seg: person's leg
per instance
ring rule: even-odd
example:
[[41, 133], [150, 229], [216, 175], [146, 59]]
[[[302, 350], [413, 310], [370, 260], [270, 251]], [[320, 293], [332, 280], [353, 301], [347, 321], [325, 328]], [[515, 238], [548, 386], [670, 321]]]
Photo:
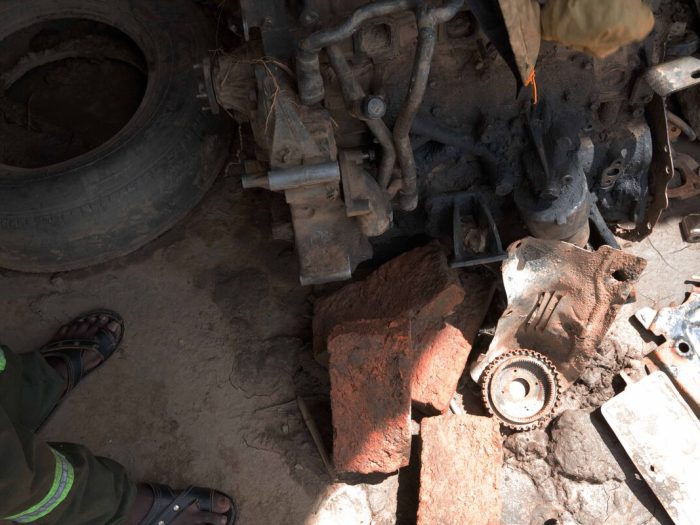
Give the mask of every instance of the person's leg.
[[[36, 438], [34, 432], [65, 393], [76, 385], [76, 369], [53, 351], [47, 360], [39, 353], [16, 355], [7, 349], [0, 357], [0, 521], [7, 518], [20, 523], [31, 522], [46, 525], [69, 523], [100, 525], [104, 524], [151, 525], [151, 517], [169, 513], [166, 523], [174, 525], [190, 525], [207, 523], [224, 525], [236, 516], [231, 499], [218, 491], [191, 488], [179, 493], [163, 486], [136, 485], [128, 479], [122, 467], [112, 460], [96, 457], [83, 447], [70, 444], [47, 444]], [[101, 330], [111, 331], [114, 337], [106, 339], [118, 343], [123, 326], [98, 313], [63, 326], [52, 339], [53, 347], [65, 340], [84, 340], [98, 337]], [[80, 356], [81, 368], [90, 371], [105, 361], [97, 352], [85, 352]], [[31, 500], [31, 508], [17, 502]], [[179, 507], [175, 513], [165, 510]], [[162, 521], [159, 516], [153, 523]]]
[[49, 366], [44, 358], [37, 352], [22, 354], [15, 354], [6, 347], [0, 346], [3, 351], [5, 366], [5, 370], [0, 378], [0, 392], [12, 399], [12, 403], [0, 401], [11, 419], [21, 424], [28, 429], [35, 430], [54, 408], [60, 399], [65, 389], [65, 380], [53, 367]]
[[[76, 524], [119, 524], [125, 521], [133, 505], [137, 488], [128, 478], [123, 468], [111, 460], [94, 456], [84, 447], [67, 444], [47, 444], [35, 437], [34, 428], [53, 407], [63, 391], [63, 382], [52, 375], [52, 371], [36, 359], [27, 360], [2, 348], [0, 380], [0, 519], [22, 523], [35, 523], [43, 525]], [[47, 385], [38, 382], [43, 378], [49, 381]], [[37, 387], [36, 393], [31, 390], [31, 384]]]

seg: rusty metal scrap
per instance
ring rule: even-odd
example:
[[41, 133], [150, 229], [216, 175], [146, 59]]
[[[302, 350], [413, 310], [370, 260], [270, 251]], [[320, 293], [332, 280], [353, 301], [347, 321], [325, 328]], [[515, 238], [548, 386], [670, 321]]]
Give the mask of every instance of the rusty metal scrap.
[[634, 464], [676, 525], [687, 525], [696, 524], [700, 513], [700, 500], [697, 496], [698, 474], [700, 467], [700, 422], [673, 386], [666, 375], [658, 371], [629, 386], [623, 392], [605, 403], [600, 410]]
[[666, 373], [697, 415], [700, 418], [700, 287], [695, 287], [683, 304], [677, 307], [670, 307], [662, 308], [658, 312], [651, 308], [644, 308], [636, 313], [636, 317], [644, 327], [657, 335], [665, 337], [665, 341], [647, 356], [652, 365], [661, 369]]
[[472, 366], [471, 375], [477, 383], [489, 364], [504, 353], [521, 349], [535, 351], [549, 358], [561, 375], [562, 385], [564, 391], [580, 375], [590, 357], [596, 354], [596, 350], [616, 316], [620, 307], [632, 293], [634, 284], [646, 265], [646, 260], [604, 245], [596, 251], [588, 251], [565, 242], [526, 238], [511, 245], [508, 250], [508, 258], [503, 264], [503, 279], [509, 305], [498, 323], [493, 340], [486, 354]]
[[672, 188], [668, 188], [667, 192], [668, 198], [686, 199], [700, 194], [700, 164], [691, 156], [683, 153], [673, 152], [674, 167], [680, 177], [681, 181], [680, 185]]
[[695, 243], [700, 242], [700, 214], [690, 214], [681, 219], [681, 231], [686, 242], [691, 243]]

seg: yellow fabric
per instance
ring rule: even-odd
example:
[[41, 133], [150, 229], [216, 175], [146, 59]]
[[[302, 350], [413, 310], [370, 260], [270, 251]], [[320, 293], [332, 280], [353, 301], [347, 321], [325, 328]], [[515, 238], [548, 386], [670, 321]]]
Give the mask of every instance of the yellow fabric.
[[536, 61], [539, 53], [541, 41], [540, 26], [540, 6], [537, 0], [497, 0], [503, 16], [516, 63], [522, 82], [527, 85], [527, 81], [533, 74]]
[[573, 48], [588, 52], [600, 58], [606, 57], [624, 45], [644, 39], [651, 31], [654, 25], [654, 16], [649, 7], [641, 0], [548, 0], [541, 12], [542, 38], [562, 43]]

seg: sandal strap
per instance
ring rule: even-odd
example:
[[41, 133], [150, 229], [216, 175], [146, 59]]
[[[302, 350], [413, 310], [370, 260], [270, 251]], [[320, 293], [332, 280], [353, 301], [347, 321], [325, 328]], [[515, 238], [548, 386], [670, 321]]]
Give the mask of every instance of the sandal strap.
[[54, 358], [59, 359], [64, 363], [67, 373], [67, 389], [71, 390], [85, 377], [86, 373], [83, 359], [86, 352], [97, 352], [102, 360], [106, 359], [102, 351], [101, 352], [99, 343], [94, 340], [83, 340], [69, 339], [54, 342], [43, 347], [40, 351], [41, 355], [45, 358]]

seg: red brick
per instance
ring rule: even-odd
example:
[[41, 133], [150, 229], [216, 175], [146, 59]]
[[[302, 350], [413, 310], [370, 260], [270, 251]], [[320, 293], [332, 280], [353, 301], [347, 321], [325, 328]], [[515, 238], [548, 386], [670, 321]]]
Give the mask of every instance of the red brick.
[[425, 418], [421, 421], [421, 438], [422, 442], [419, 504], [417, 525], [456, 524], [500, 525], [501, 499], [499, 493], [499, 480], [502, 463], [502, 442], [497, 421], [493, 418], [468, 415], [445, 415]]
[[349, 284], [333, 294], [317, 300], [314, 307], [313, 334], [314, 353], [321, 362], [327, 362], [326, 347], [328, 335], [334, 327], [344, 322], [367, 319], [391, 319], [408, 318], [420, 325], [436, 320], [442, 321], [464, 300], [464, 291], [460, 283], [458, 273], [449, 267], [446, 257], [437, 244], [431, 244], [405, 253], [383, 265], [361, 282]]
[[411, 348], [410, 321], [404, 319], [399, 321], [375, 319], [345, 323], [337, 327], [330, 335], [328, 345], [330, 359], [331, 403], [334, 432], [333, 454], [336, 471], [343, 472], [371, 473], [376, 472], [387, 473], [394, 472], [409, 463], [411, 437], [410, 426], [410, 352]]
[[411, 393], [414, 404], [424, 411], [446, 412], [466, 365], [472, 346], [490, 303], [493, 293], [493, 283], [476, 273], [464, 274], [463, 284], [467, 297], [445, 323], [440, 318], [413, 327], [413, 372]]

